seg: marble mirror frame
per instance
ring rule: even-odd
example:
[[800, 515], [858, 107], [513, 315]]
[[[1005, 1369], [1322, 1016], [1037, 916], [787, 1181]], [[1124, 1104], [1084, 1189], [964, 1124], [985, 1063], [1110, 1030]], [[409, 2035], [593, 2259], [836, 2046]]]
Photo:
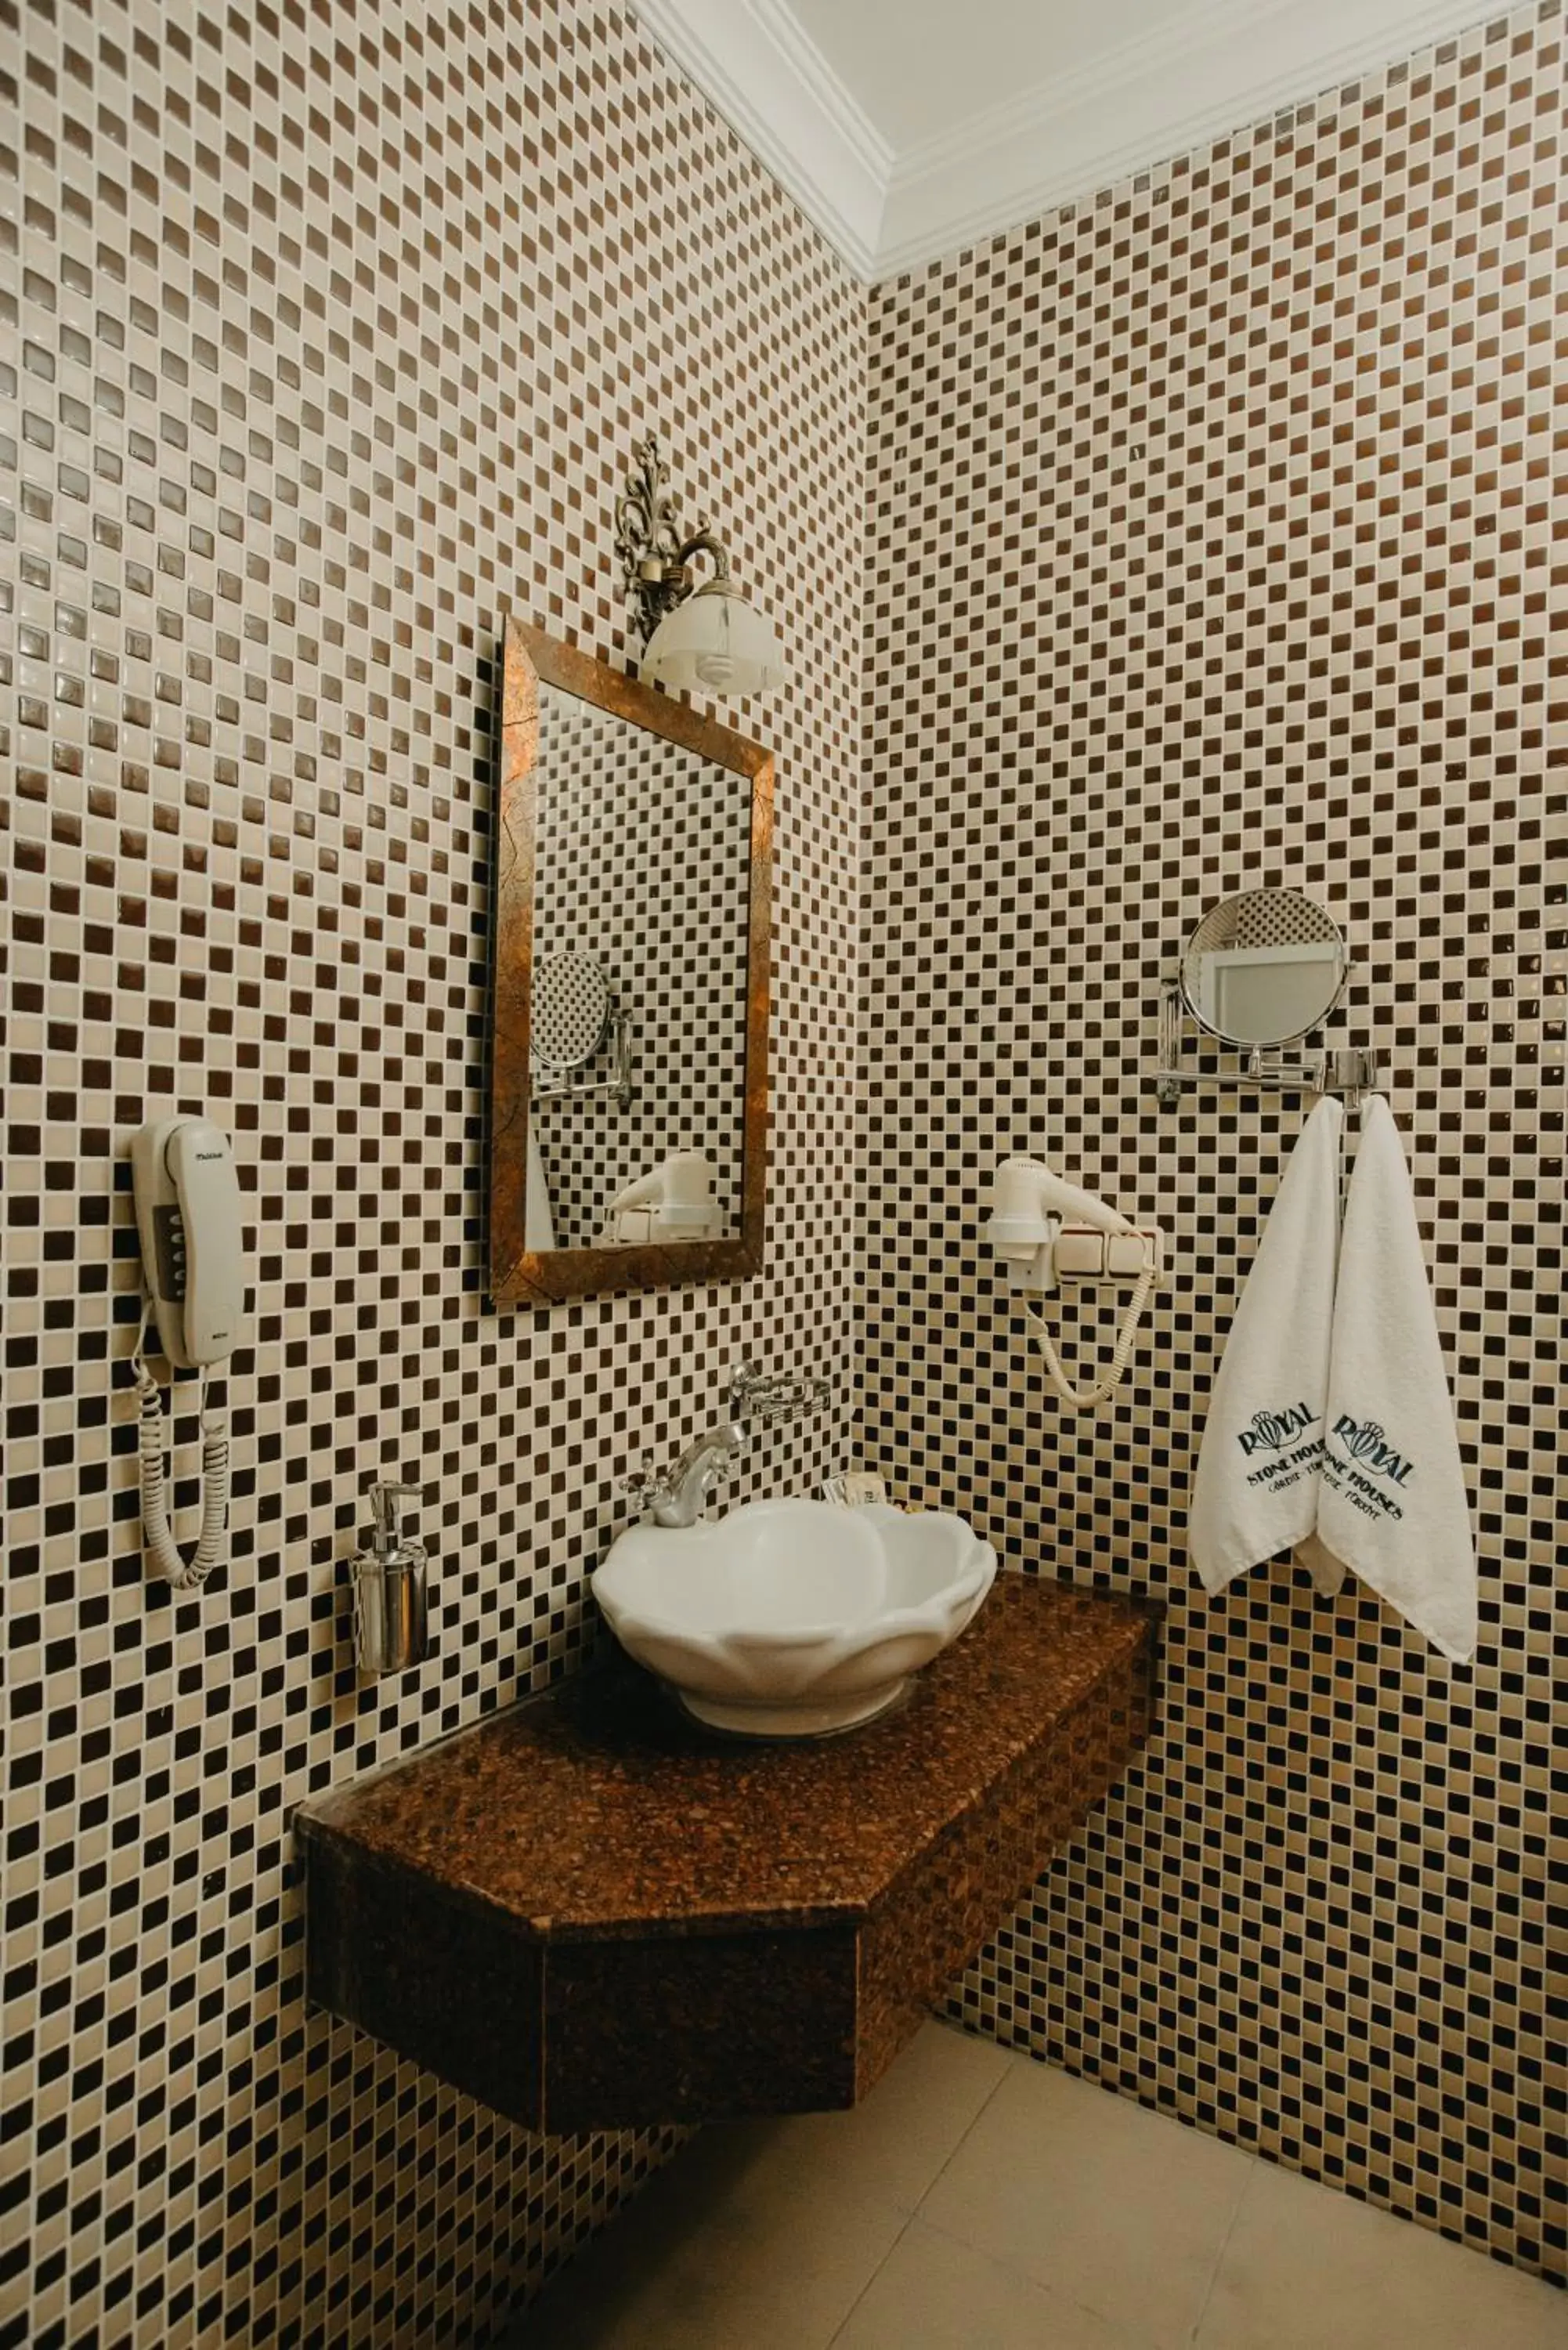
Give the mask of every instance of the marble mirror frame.
[[[766, 1172], [774, 762], [769, 751], [687, 706], [524, 623], [507, 618], [504, 634], [491, 1039], [489, 1238], [489, 1288], [495, 1306], [538, 1305], [596, 1292], [635, 1290], [754, 1274], [762, 1265]], [[530, 1251], [525, 1244], [524, 1206], [530, 1096], [529, 1014], [532, 970], [540, 685], [554, 685], [748, 780], [751, 802], [748, 961], [744, 1016], [743, 1133], [739, 1236], [725, 1239]]]

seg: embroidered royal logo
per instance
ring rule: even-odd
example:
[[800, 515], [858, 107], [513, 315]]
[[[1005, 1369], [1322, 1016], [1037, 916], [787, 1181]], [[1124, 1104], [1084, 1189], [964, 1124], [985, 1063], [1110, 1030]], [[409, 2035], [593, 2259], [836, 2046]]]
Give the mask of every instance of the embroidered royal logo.
[[1275, 1411], [1262, 1409], [1255, 1413], [1250, 1427], [1238, 1431], [1238, 1440], [1245, 1457], [1249, 1457], [1261, 1447], [1281, 1451], [1295, 1441], [1318, 1417], [1303, 1401]]
[[1345, 1454], [1358, 1464], [1398, 1485], [1405, 1486], [1414, 1465], [1389, 1443], [1382, 1427], [1373, 1420], [1359, 1422], [1348, 1415], [1341, 1414], [1334, 1423], [1334, 1435]]

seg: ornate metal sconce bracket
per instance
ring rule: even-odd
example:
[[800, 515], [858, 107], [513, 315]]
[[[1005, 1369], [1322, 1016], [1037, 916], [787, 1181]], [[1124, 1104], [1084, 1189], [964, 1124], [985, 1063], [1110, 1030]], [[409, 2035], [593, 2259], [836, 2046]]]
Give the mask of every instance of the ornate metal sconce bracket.
[[712, 560], [716, 578], [726, 581], [731, 574], [726, 550], [704, 521], [690, 537], [681, 532], [669, 468], [660, 454], [657, 436], [649, 435], [633, 450], [637, 467], [616, 507], [616, 546], [622, 561], [628, 597], [636, 608], [644, 639], [650, 639], [660, 620], [693, 590], [691, 557], [703, 552]]

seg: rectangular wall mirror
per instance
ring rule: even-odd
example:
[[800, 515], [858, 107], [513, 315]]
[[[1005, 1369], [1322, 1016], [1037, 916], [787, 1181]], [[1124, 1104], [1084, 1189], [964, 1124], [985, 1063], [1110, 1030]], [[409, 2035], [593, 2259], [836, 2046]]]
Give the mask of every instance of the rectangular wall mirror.
[[510, 619], [504, 626], [495, 949], [493, 997], [490, 1289], [497, 1305], [754, 1273], [760, 1268], [764, 1215], [773, 764], [763, 747], [531, 628]]

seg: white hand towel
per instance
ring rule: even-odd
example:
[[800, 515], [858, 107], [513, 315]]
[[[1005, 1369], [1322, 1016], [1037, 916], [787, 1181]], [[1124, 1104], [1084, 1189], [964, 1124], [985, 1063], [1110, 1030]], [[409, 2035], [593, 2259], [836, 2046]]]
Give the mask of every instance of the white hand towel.
[[1343, 1108], [1337, 1098], [1324, 1097], [1312, 1113], [1291, 1158], [1226, 1342], [1202, 1440], [1189, 1516], [1189, 1557], [1210, 1595], [1252, 1566], [1306, 1539], [1316, 1523], [1334, 1307]]
[[1454, 1662], [1473, 1658], [1478, 1630], [1477, 1574], [1467, 1491], [1403, 1145], [1386, 1100], [1376, 1096], [1367, 1100], [1345, 1209], [1334, 1328], [1316, 1541], [1310, 1562], [1322, 1589], [1332, 1564], [1347, 1565]]

